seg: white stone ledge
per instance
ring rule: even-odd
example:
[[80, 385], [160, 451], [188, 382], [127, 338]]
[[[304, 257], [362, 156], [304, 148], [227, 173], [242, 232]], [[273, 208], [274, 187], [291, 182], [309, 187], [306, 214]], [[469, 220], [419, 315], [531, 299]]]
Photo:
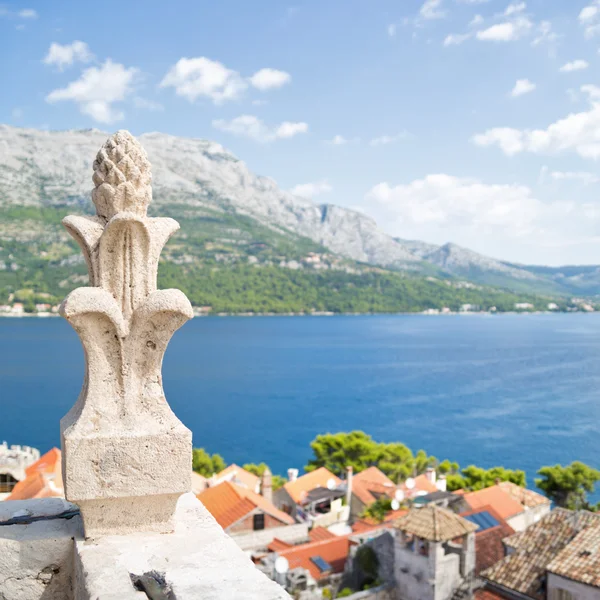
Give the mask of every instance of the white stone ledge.
[[261, 573], [230, 537], [226, 535], [210, 514], [193, 494], [185, 494], [179, 501], [176, 514], [175, 532], [171, 534], [156, 534], [136, 533], [125, 536], [106, 536], [92, 542], [76, 541], [76, 586], [77, 592], [76, 599], [127, 600], [139, 600], [143, 596], [132, 588], [130, 574], [139, 575], [152, 571], [163, 574], [178, 600], [290, 600], [284, 589]]
[[261, 573], [238, 546], [221, 528], [193, 494], [186, 494], [179, 500], [175, 522], [175, 532], [170, 534], [138, 533], [120, 536], [107, 536], [94, 540], [84, 541], [80, 516], [69, 519], [57, 518], [60, 514], [76, 509], [74, 505], [59, 499], [1, 502], [0, 507], [0, 524], [18, 516], [45, 517], [29, 524], [0, 525], [0, 600], [144, 600], [147, 595], [134, 589], [130, 574], [139, 575], [152, 571], [163, 574], [178, 600], [290, 600], [284, 589]]

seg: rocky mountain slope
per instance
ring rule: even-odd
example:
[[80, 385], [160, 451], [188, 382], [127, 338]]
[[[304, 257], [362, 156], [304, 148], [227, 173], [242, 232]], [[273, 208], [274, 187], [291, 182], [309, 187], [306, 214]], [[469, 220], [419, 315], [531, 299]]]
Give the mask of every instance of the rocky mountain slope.
[[[167, 258], [176, 264], [193, 264], [207, 261], [233, 263], [246, 260], [263, 264], [297, 267], [306, 259], [311, 261], [311, 267], [352, 270], [366, 264], [416, 275], [466, 279], [479, 284], [497, 286], [522, 293], [573, 294], [591, 295], [600, 293], [600, 268], [592, 267], [556, 269], [507, 264], [451, 244], [439, 246], [417, 241], [394, 239], [378, 227], [375, 221], [361, 213], [333, 205], [319, 205], [281, 190], [272, 179], [254, 175], [245, 164], [217, 143], [205, 140], [181, 138], [159, 133], [149, 133], [139, 137], [153, 165], [154, 193], [153, 212], [166, 213], [182, 221], [182, 235], [167, 247]], [[90, 201], [92, 160], [108, 134], [97, 130], [49, 132], [0, 125], [0, 239], [22, 244], [13, 248], [5, 242], [4, 255], [0, 252], [0, 267], [34, 260], [33, 247], [27, 247], [28, 242], [43, 240], [45, 247], [37, 249], [58, 264], [68, 260], [77, 261], [69, 241], [59, 224], [59, 218], [67, 212], [92, 210]], [[307, 252], [318, 256], [307, 259]]]

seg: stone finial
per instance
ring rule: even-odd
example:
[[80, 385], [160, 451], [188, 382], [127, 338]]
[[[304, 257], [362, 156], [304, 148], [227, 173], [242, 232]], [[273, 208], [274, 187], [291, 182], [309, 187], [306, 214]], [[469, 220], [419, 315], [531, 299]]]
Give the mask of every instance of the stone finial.
[[107, 140], [94, 162], [94, 184], [93, 199], [97, 212], [96, 217], [68, 216], [62, 222], [81, 247], [87, 263], [91, 287], [77, 288], [66, 297], [61, 307], [61, 313], [77, 331], [85, 350], [86, 366], [85, 381], [78, 401], [61, 422], [64, 479], [67, 499], [80, 505], [87, 537], [138, 530], [169, 532], [177, 498], [191, 489], [191, 433], [176, 417], [166, 402], [162, 385], [161, 369], [164, 352], [174, 332], [194, 315], [189, 301], [180, 290], [157, 290], [157, 274], [159, 258], [164, 245], [179, 226], [172, 218], [147, 218], [147, 207], [151, 199], [150, 166], [144, 150], [128, 131], [119, 131]]

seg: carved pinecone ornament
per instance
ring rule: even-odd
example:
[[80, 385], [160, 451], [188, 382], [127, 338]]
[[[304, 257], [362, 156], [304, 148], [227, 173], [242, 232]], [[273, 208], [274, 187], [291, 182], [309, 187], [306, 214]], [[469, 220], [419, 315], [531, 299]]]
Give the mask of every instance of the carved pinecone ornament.
[[130, 212], [144, 217], [152, 197], [151, 178], [151, 167], [144, 149], [128, 131], [121, 130], [110, 137], [101, 148], [93, 164], [94, 173], [92, 178], [96, 187], [92, 193], [92, 199], [96, 207], [97, 215], [107, 220], [111, 219], [114, 215], [120, 212]]

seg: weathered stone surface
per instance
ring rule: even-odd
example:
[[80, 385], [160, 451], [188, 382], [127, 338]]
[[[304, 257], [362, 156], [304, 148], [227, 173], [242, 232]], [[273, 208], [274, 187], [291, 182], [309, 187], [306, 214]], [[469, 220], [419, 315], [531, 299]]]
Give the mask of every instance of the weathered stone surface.
[[146, 212], [152, 195], [150, 166], [144, 150], [128, 132], [120, 131], [111, 137], [100, 150], [94, 165], [93, 179], [96, 186], [91, 195], [98, 214], [93, 217], [72, 216], [65, 218], [64, 225], [81, 247], [87, 263], [91, 287], [75, 289], [62, 303], [61, 312], [80, 336], [86, 355], [86, 375], [82, 391], [76, 404], [61, 422], [65, 491], [68, 499], [80, 505], [87, 536], [143, 530], [164, 532], [172, 530], [171, 518], [179, 495], [191, 489], [191, 433], [173, 414], [164, 397], [161, 373], [163, 355], [174, 332], [194, 315], [189, 301], [180, 290], [157, 290], [156, 282], [159, 257], [165, 243], [178, 228], [176, 221], [166, 218], [148, 218]]
[[[72, 591], [74, 538], [83, 536], [81, 519], [77, 516], [67, 519], [57, 516], [72, 511], [77, 507], [60, 499], [35, 500], [0, 502], [0, 600], [75, 600]], [[18, 525], [1, 525], [16, 517], [22, 518], [26, 516], [40, 520]]]
[[106, 536], [92, 542], [76, 541], [76, 565], [75, 586], [77, 599], [134, 600], [141, 596], [133, 587], [130, 574], [139, 575], [153, 571], [163, 574], [178, 600], [289, 600], [289, 596], [282, 587], [269, 579], [255, 567], [248, 557], [222, 529], [192, 493], [180, 496], [175, 519], [175, 531], [169, 535], [134, 533], [127, 536]]

